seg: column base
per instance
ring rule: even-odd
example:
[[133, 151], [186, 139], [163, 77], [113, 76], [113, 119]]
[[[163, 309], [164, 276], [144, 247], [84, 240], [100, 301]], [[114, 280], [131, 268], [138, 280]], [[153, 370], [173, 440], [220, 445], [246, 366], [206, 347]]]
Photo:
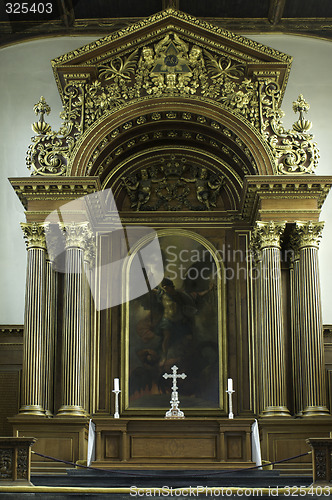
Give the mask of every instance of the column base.
[[71, 416], [75, 416], [73, 417], [80, 416], [86, 416], [86, 411], [82, 408], [84, 407], [72, 405], [62, 405], [57, 414], [57, 417], [66, 416], [66, 417]]
[[303, 411], [302, 416], [305, 417], [324, 416], [332, 416], [326, 406], [307, 406]]
[[278, 417], [291, 417], [289, 410], [284, 406], [270, 406], [263, 410], [261, 414], [261, 418]]
[[46, 416], [45, 414], [45, 410], [39, 405], [25, 405], [21, 407], [19, 411], [19, 415], [29, 415]]

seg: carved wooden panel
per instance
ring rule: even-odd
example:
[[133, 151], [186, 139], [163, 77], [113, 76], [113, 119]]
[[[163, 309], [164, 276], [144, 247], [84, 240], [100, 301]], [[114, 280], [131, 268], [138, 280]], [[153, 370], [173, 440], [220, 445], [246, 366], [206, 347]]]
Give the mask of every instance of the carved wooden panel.
[[240, 435], [228, 435], [226, 438], [227, 454], [227, 458], [230, 459], [243, 459], [243, 437]]
[[115, 459], [120, 458], [120, 435], [106, 435], [105, 438], [105, 458], [108, 459]]
[[[69, 461], [73, 461], [74, 457], [73, 450], [73, 440], [70, 436], [66, 436], [62, 437], [59, 435], [55, 437], [50, 437], [38, 436], [38, 433], [34, 432], [38, 440], [34, 446], [34, 451], [60, 459]], [[48, 460], [38, 456], [32, 454], [32, 460], [40, 462], [44, 461], [48, 462]]]
[[176, 437], [176, 438], [168, 436], [134, 436], [132, 439], [132, 447], [131, 458], [141, 458], [145, 457], [152, 458], [195, 458], [199, 457], [202, 459], [216, 457], [216, 441], [215, 437]]

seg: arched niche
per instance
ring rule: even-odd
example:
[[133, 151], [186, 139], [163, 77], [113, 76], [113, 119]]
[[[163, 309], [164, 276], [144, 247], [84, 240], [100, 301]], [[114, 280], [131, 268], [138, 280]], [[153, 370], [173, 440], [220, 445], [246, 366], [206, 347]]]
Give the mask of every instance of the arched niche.
[[[226, 413], [225, 386], [227, 375], [226, 314], [226, 293], [224, 265], [220, 255], [211, 243], [202, 236], [189, 230], [163, 229], [157, 231], [163, 258], [165, 277], [174, 284], [173, 291], [162, 291], [160, 287], [151, 291], [145, 295], [124, 303], [121, 328], [122, 352], [121, 376], [125, 383], [122, 399], [122, 411], [124, 415], [141, 415], [147, 412], [151, 415], [161, 415], [169, 405], [170, 391], [171, 384], [163, 379], [162, 375], [176, 363], [180, 372], [187, 373], [187, 379], [179, 383], [180, 405], [187, 415], [218, 415]], [[152, 239], [150, 235], [139, 240], [128, 263], [127, 275], [137, 252]]]
[[238, 178], [237, 183], [246, 175], [271, 175], [275, 173], [275, 164], [271, 151], [261, 135], [239, 112], [230, 111], [219, 102], [215, 104], [201, 98], [164, 98], [166, 99], [150, 98], [126, 106], [121, 109], [101, 118], [81, 136], [74, 149], [68, 167], [68, 175], [75, 176], [98, 175], [104, 187], [109, 187], [113, 175], [119, 175], [119, 170], [124, 158], [141, 155], [144, 151], [162, 147], [193, 148], [219, 157], [229, 164], [231, 169]]

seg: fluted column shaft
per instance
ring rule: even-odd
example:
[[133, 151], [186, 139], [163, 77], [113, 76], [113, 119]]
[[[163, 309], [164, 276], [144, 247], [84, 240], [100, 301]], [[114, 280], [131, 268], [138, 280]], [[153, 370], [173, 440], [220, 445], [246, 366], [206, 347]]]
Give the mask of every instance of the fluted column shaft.
[[58, 415], [69, 416], [81, 416], [85, 415], [84, 406], [85, 399], [84, 395], [83, 372], [86, 368], [84, 364], [86, 343], [85, 302], [85, 295], [86, 289], [84, 281], [84, 246], [86, 241], [88, 228], [87, 223], [73, 223], [64, 225], [66, 237], [66, 258], [65, 277], [64, 300], [64, 314], [62, 356], [63, 377], [62, 382], [62, 405], [59, 410]]
[[300, 259], [299, 263], [300, 293], [300, 317], [301, 319], [300, 328], [302, 339], [302, 357], [303, 361], [302, 368], [305, 380], [304, 403], [303, 416], [325, 415], [329, 413], [326, 406], [326, 385], [324, 367], [323, 344], [323, 333], [318, 259], [318, 252], [319, 240], [323, 227], [323, 223], [299, 222], [296, 225], [296, 229], [299, 239]]
[[287, 408], [285, 376], [285, 348], [281, 291], [281, 273], [280, 236], [284, 230], [285, 224], [279, 224], [271, 222], [257, 222], [255, 231], [261, 247], [261, 267], [262, 277], [261, 281], [262, 313], [262, 323], [261, 327], [262, 341], [261, 345], [262, 349], [262, 368], [263, 408], [262, 417], [281, 416], [290, 416], [289, 412]]
[[26, 241], [28, 253], [27, 260], [26, 292], [25, 307], [24, 336], [23, 370], [22, 385], [22, 405], [20, 409], [20, 414], [41, 415], [45, 415], [43, 404], [44, 380], [42, 371], [42, 367], [44, 350], [45, 326], [45, 296], [46, 274], [46, 256], [45, 225], [34, 223], [31, 224], [25, 223], [21, 225]]
[[45, 316], [45, 336], [44, 347], [43, 370], [43, 377], [45, 381], [44, 394], [44, 406], [47, 417], [53, 415], [54, 378], [55, 360], [55, 343], [56, 321], [56, 309], [57, 287], [56, 273], [54, 271], [52, 262], [49, 255], [46, 261], [46, 293]]
[[86, 331], [85, 340], [85, 357], [84, 361], [86, 368], [84, 371], [82, 381], [84, 389], [84, 400], [85, 402], [84, 407], [89, 413], [90, 403], [90, 385], [91, 369], [91, 313], [92, 305], [90, 285], [91, 279], [92, 268], [94, 261], [94, 253], [95, 247], [92, 238], [89, 238], [85, 247], [84, 258], [85, 280], [84, 278], [85, 296], [85, 327]]
[[294, 405], [294, 412], [296, 416], [301, 416], [303, 411], [303, 387], [302, 364], [301, 353], [302, 355], [302, 340], [300, 330], [301, 313], [299, 299], [301, 293], [299, 255], [296, 245], [293, 245], [293, 266], [291, 270], [290, 280], [291, 288], [291, 329], [292, 351], [292, 369], [293, 383]]
[[261, 268], [261, 253], [259, 241], [252, 234], [250, 242], [250, 248], [252, 260], [252, 273], [251, 277], [253, 286], [254, 305], [253, 309], [254, 319], [254, 327], [255, 337], [254, 346], [256, 353], [256, 362], [254, 368], [255, 377], [254, 378], [255, 399], [256, 405], [256, 413], [260, 413], [263, 408], [262, 397], [262, 388], [261, 386], [263, 377], [262, 370], [262, 347], [261, 324], [262, 309], [261, 286], [261, 279], [262, 275]]

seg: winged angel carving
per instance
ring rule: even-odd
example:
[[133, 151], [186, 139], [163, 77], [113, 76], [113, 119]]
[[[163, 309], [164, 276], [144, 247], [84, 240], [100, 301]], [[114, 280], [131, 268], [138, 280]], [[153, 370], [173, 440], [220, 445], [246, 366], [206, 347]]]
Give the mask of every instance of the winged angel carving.
[[164, 95], [189, 95], [198, 94], [222, 101], [227, 105], [247, 116], [253, 122], [256, 118], [250, 111], [257, 102], [257, 89], [250, 80], [245, 80], [245, 66], [242, 61], [233, 59], [227, 55], [214, 54], [205, 49], [181, 39], [177, 34], [173, 33], [165, 36], [154, 44], [147, 45], [134, 51], [128, 55], [117, 55], [99, 66], [99, 76], [103, 84], [105, 93], [112, 96], [114, 106], [122, 100], [149, 95], [158, 97]]

